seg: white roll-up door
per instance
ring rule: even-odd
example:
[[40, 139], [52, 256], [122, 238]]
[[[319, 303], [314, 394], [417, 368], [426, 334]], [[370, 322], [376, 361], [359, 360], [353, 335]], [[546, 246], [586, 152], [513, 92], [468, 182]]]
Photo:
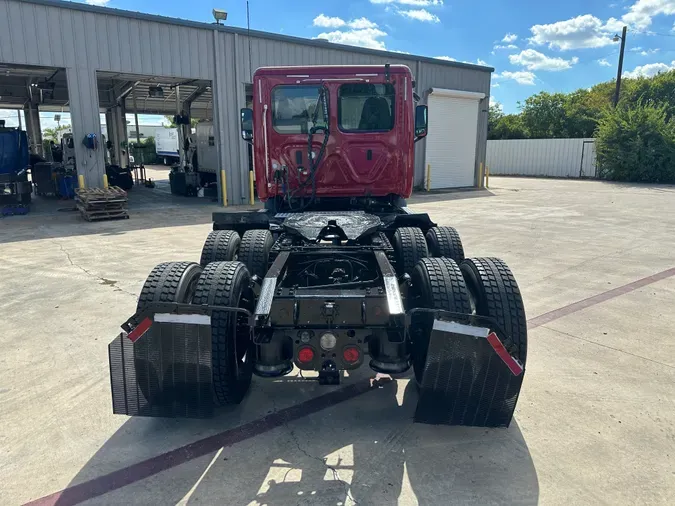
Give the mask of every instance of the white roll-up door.
[[428, 113], [429, 131], [426, 141], [426, 163], [431, 165], [430, 188], [435, 189], [465, 187], [475, 186], [475, 166], [479, 108], [480, 102], [485, 96], [484, 94], [454, 90], [447, 90], [434, 88], [428, 98]]

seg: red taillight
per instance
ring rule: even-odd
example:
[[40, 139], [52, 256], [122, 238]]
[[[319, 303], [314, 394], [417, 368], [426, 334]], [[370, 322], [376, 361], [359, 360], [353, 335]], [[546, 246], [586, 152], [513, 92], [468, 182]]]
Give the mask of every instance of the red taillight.
[[314, 358], [314, 352], [312, 348], [310, 347], [303, 347], [299, 349], [298, 354], [298, 361], [301, 363], [307, 363], [311, 362]]
[[360, 352], [358, 348], [353, 346], [350, 346], [343, 349], [343, 358], [345, 362], [350, 363], [355, 363], [359, 361], [360, 357]]

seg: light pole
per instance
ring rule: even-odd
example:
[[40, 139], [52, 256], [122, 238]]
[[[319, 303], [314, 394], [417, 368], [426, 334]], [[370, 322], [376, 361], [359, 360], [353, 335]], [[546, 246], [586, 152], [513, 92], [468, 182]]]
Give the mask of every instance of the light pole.
[[616, 83], [616, 88], [614, 98], [614, 107], [616, 107], [618, 103], [620, 94], [621, 80], [626, 38], [627, 30], [627, 26], [623, 26], [622, 34], [620, 37], [618, 34], [614, 36], [613, 41], [617, 42], [621, 39], [621, 44], [619, 61], [618, 68]]

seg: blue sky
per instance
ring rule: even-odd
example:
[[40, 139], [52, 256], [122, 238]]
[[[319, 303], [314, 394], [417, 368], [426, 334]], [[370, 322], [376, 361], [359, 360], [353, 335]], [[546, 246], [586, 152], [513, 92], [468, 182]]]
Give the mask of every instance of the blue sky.
[[[309, 1], [250, 0], [251, 26], [255, 29], [309, 38], [320, 37], [333, 41], [435, 57], [441, 57], [476, 63], [480, 61], [494, 67], [492, 100], [500, 102], [506, 112], [516, 112], [518, 102], [539, 91], [570, 91], [613, 78], [616, 74], [619, 46], [610, 39], [625, 24], [629, 26], [624, 70], [629, 75], [650, 75], [675, 66], [675, 0], [510, 0], [349, 0], [323, 2]], [[228, 11], [227, 25], [246, 26], [246, 0], [227, 1], [192, 0], [188, 11], [184, 3], [176, 0], [88, 0], [93, 3], [175, 17], [212, 22], [211, 11], [214, 7]]]
[[[494, 66], [492, 100], [501, 104], [505, 112], [517, 112], [517, 103], [539, 91], [571, 91], [611, 79], [616, 75], [619, 47], [611, 38], [624, 24], [629, 26], [624, 71], [627, 76], [650, 75], [675, 67], [675, 0], [510, 0], [349, 0], [320, 2], [305, 0], [250, 0], [252, 29], [309, 38], [321, 37], [331, 41]], [[246, 27], [246, 0], [191, 0], [188, 4], [178, 0], [87, 0], [87, 3], [212, 23], [211, 9], [218, 8], [228, 11], [227, 25]]]

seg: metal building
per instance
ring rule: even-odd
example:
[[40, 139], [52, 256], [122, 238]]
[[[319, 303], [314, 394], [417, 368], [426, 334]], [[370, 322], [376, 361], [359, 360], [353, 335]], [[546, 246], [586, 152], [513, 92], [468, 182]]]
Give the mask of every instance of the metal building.
[[[138, 112], [168, 114], [175, 112], [176, 106], [170, 97], [151, 97], [148, 92], [153, 80], [179, 88], [181, 106], [187, 107], [193, 117], [212, 118], [220, 166], [227, 174], [228, 202], [235, 204], [248, 202], [248, 151], [239, 136], [239, 110], [246, 106], [248, 85], [253, 71], [260, 66], [335, 64], [373, 64], [398, 63], [408, 65], [416, 79], [418, 94], [430, 104], [430, 136], [417, 144], [415, 186], [423, 186], [427, 183], [426, 166], [431, 162], [431, 187], [472, 186], [479, 184], [479, 168], [486, 158], [487, 119], [492, 68], [391, 52], [373, 50], [211, 24], [201, 23], [56, 0], [0, 0], [0, 107], [11, 103], [17, 89], [29, 90], [29, 100], [12, 104], [24, 108], [29, 129], [39, 137], [38, 110], [67, 105], [70, 111], [74, 138], [79, 139], [90, 133], [101, 136], [99, 113], [106, 112], [108, 129], [126, 137], [125, 112], [136, 108]], [[75, 142], [76, 158], [88, 186], [101, 186], [105, 169], [103, 151], [87, 149], [81, 142]]]

